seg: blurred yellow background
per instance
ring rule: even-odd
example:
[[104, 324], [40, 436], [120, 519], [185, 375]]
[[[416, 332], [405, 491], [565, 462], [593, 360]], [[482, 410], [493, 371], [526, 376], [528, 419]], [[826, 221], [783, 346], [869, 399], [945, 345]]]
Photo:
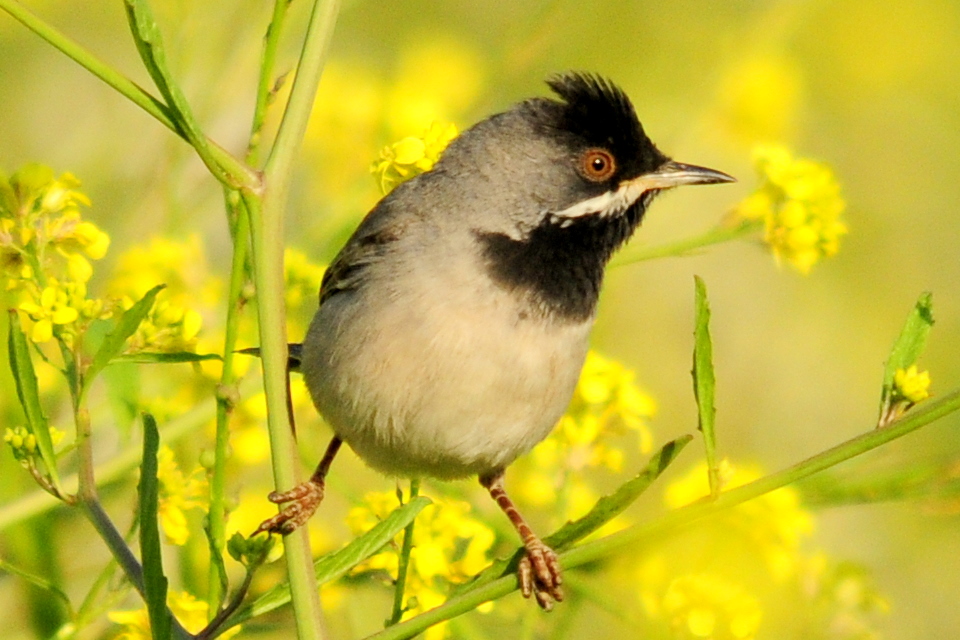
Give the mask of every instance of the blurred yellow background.
[[[326, 264], [380, 194], [368, 168], [384, 145], [421, 132], [435, 120], [451, 121], [461, 129], [525, 97], [546, 94], [545, 76], [572, 68], [608, 75], [630, 95], [648, 134], [670, 157], [723, 170], [740, 178], [738, 185], [678, 191], [657, 200], [632, 245], [656, 245], [706, 231], [757, 185], [749, 154], [756, 143], [774, 142], [831, 165], [844, 190], [849, 230], [838, 255], [820, 262], [807, 277], [775, 264], [761, 243], [734, 242], [685, 259], [670, 258], [614, 268], [608, 274], [593, 341], [596, 350], [631, 367], [659, 408], [651, 427], [660, 442], [697, 429], [690, 379], [694, 273], [704, 278], [711, 296], [720, 452], [735, 461], [777, 470], [871, 428], [876, 419], [884, 359], [919, 293], [932, 290], [936, 323], [921, 367], [931, 371], [933, 396], [960, 386], [960, 5], [953, 0], [839, 0], [615, 2], [371, 1], [346, 1], [298, 168], [288, 212], [288, 244], [318, 263]], [[31, 161], [78, 175], [94, 205], [86, 216], [111, 235], [114, 248], [93, 278], [104, 278], [122, 249], [154, 235], [176, 238], [202, 236], [207, 269], [225, 280], [231, 251], [220, 189], [185, 143], [4, 14], [0, 13], [0, 169], [8, 173]], [[891, 609], [877, 624], [884, 638], [930, 640], [955, 638], [960, 625], [960, 502], [954, 497], [817, 509], [817, 546], [870, 568]], [[248, 135], [261, 41], [270, 10], [264, 2], [154, 1], [174, 70], [208, 134], [233, 153], [241, 156]], [[151, 86], [128, 33], [121, 3], [90, 0], [24, 3], [144, 86]], [[939, 463], [960, 464], [960, 418], [954, 416], [835, 470], [846, 479]], [[290, 70], [298, 42], [286, 37], [278, 69]], [[375, 490], [389, 490], [393, 483], [370, 473], [362, 481]], [[318, 518], [342, 519], [346, 510], [334, 500]], [[302, 24], [307, 4], [293, 3], [291, 25]], [[0, 577], [0, 601], [15, 593], [9, 577]], [[301, 430], [319, 422], [304, 411]], [[339, 468], [368, 473], [353, 461]], [[695, 443], [684, 466], [700, 455]], [[781, 638], [773, 628], [757, 637]], [[321, 433], [307, 458], [320, 451]], [[17, 617], [8, 605], [0, 619]]]

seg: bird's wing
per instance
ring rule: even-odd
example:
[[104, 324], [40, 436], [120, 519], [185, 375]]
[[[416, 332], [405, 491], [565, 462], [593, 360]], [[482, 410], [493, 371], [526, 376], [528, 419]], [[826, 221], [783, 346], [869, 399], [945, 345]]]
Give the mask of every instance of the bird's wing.
[[325, 272], [320, 287], [320, 301], [321, 305], [332, 296], [338, 293], [355, 289], [363, 280], [367, 271], [366, 267], [381, 258], [402, 235], [405, 227], [395, 216], [390, 215], [389, 207], [379, 206], [366, 217]]

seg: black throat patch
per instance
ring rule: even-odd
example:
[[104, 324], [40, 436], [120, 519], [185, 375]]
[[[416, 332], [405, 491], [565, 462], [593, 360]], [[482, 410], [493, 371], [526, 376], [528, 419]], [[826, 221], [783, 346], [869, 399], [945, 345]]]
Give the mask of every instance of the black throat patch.
[[611, 217], [588, 216], [566, 221], [567, 227], [557, 220], [547, 219], [519, 240], [502, 233], [475, 231], [489, 275], [493, 281], [528, 301], [533, 315], [545, 319], [581, 322], [594, 316], [606, 265], [615, 250], [630, 237], [641, 221], [647, 198], [642, 198], [625, 212]]

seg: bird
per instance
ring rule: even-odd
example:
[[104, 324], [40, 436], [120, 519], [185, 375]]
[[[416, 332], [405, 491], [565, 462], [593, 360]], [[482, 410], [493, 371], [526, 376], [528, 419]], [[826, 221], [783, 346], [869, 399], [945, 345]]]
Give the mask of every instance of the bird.
[[289, 491], [271, 493], [267, 499], [284, 507], [256, 530], [289, 534], [312, 516], [323, 498], [325, 478], [343, 442], [369, 466], [389, 476], [449, 480], [476, 476], [513, 524], [526, 551], [517, 567], [520, 591], [547, 610], [563, 599], [562, 574], [557, 555], [532, 531], [504, 489], [504, 469], [547, 436], [568, 407], [584, 363], [605, 269], [613, 253], [633, 235], [656, 195], [676, 186], [733, 182], [734, 178], [720, 171], [673, 161], [648, 138], [625, 91], [605, 77], [584, 72], [567, 72], [547, 78], [553, 97], [532, 97], [473, 125], [454, 139], [431, 169], [397, 186], [369, 212], [324, 273], [319, 293], [319, 307], [295, 356], [314, 405], [335, 434], [311, 479]]

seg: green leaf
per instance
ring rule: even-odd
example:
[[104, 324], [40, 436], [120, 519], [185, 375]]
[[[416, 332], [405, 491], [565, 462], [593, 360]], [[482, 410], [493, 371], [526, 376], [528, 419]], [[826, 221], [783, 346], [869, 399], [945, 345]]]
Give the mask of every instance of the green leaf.
[[92, 362], [85, 375], [84, 384], [87, 388], [98, 373], [120, 354], [128, 338], [134, 334], [142, 321], [150, 311], [158, 294], [166, 285], [161, 284], [154, 287], [122, 315], [113, 329], [104, 338], [93, 358]]
[[932, 308], [932, 292], [923, 292], [908, 316], [903, 328], [891, 351], [885, 367], [881, 400], [881, 416], [889, 404], [893, 390], [895, 373], [899, 369], [906, 369], [915, 364], [924, 350], [927, 338], [934, 323]]
[[152, 634], [153, 640], [169, 640], [172, 626], [171, 617], [166, 605], [168, 582], [163, 572], [158, 512], [159, 504], [158, 458], [159, 442], [159, 434], [155, 420], [150, 414], [143, 413], [144, 434], [143, 453], [138, 491], [139, 497], [139, 520], [141, 560], [143, 568], [144, 593]]
[[59, 480], [54, 449], [50, 434], [48, 422], [41, 405], [37, 379], [31, 356], [29, 344], [21, 326], [18, 311], [9, 310], [8, 352], [9, 361], [18, 395], [27, 423], [27, 427], [37, 440], [38, 450], [54, 486], [59, 490]]
[[167, 63], [161, 34], [148, 2], [144, 0], [124, 0], [128, 21], [141, 59], [164, 99], [167, 107], [171, 110], [173, 118], [179, 131], [190, 143], [218, 179], [225, 183], [230, 183], [225, 172], [212, 158], [209, 141], [200, 128], [184, 95], [175, 81]]
[[[366, 533], [352, 541], [339, 551], [331, 553], [315, 561], [314, 566], [318, 584], [322, 585], [337, 579], [365, 560], [379, 551], [412, 521], [420, 511], [432, 502], [429, 498], [419, 495], [395, 510], [386, 518]], [[221, 629], [224, 630], [274, 610], [291, 601], [289, 584], [281, 584], [271, 589], [255, 600], [238, 610]]]
[[162, 353], [146, 352], [120, 355], [114, 358], [113, 362], [121, 362], [147, 364], [154, 364], [191, 363], [212, 360], [223, 360], [219, 354], [200, 354], [192, 352], [166, 352]]
[[708, 469], [708, 477], [712, 497], [719, 495], [719, 484], [716, 449], [715, 418], [715, 376], [712, 358], [712, 343], [709, 328], [710, 312], [705, 283], [699, 276], [695, 276], [695, 339], [692, 371], [695, 397], [698, 411], [698, 429], [703, 433]]
[[558, 551], [591, 534], [620, 514], [636, 501], [666, 469], [693, 438], [688, 434], [665, 444], [657, 453], [652, 456], [647, 465], [639, 474], [622, 485], [611, 495], [602, 497], [586, 515], [575, 521], [569, 522], [543, 540], [547, 545]]

